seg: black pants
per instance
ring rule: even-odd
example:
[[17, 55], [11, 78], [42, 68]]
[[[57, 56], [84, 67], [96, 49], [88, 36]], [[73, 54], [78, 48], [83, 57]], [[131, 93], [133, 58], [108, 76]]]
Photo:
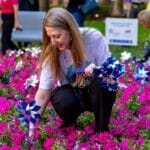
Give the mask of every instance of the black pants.
[[100, 87], [99, 79], [94, 79], [90, 85], [90, 86], [83, 88], [74, 88], [70, 85], [64, 85], [55, 89], [52, 93], [51, 98], [51, 102], [60, 118], [67, 122], [74, 123], [77, 118], [80, 114], [81, 112], [89, 110], [90, 111], [94, 112], [95, 120], [95, 130], [96, 132], [107, 131], [109, 130], [108, 126], [111, 113], [114, 102], [116, 98], [116, 92], [114, 91], [108, 91], [107, 89]]
[[7, 49], [16, 50], [18, 49], [16, 45], [12, 42], [11, 38], [12, 32], [14, 25], [14, 14], [2, 14], [2, 22], [3, 20], [2, 27], [2, 53], [5, 54]]

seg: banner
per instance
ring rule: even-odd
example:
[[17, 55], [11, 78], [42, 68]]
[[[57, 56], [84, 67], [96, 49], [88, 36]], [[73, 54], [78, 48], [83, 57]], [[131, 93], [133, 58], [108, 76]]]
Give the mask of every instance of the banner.
[[138, 41], [137, 38], [138, 40], [138, 19], [124, 18], [106, 18], [105, 23], [105, 35], [108, 42], [108, 44], [113, 45], [119, 45], [132, 46], [136, 46]]

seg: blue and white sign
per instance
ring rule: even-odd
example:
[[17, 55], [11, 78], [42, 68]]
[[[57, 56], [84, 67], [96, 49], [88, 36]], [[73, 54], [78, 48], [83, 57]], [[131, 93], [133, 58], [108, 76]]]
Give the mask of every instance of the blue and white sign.
[[138, 41], [137, 38], [138, 40], [138, 19], [121, 18], [106, 18], [105, 23], [105, 35], [108, 42], [108, 44], [113, 45], [123, 45], [132, 46], [136, 46]]

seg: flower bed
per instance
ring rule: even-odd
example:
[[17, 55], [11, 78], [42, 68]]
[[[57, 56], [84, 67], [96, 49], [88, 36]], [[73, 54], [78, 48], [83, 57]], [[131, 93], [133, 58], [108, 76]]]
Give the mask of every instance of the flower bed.
[[40, 121], [34, 123], [36, 127], [34, 138], [34, 142], [29, 144], [25, 120], [20, 120], [23, 118], [19, 117], [19, 112], [17, 108], [19, 106], [24, 102], [29, 103], [34, 100], [34, 96], [38, 86], [39, 77], [38, 72], [37, 64], [40, 52], [38, 48], [27, 49], [27, 52], [11, 52], [6, 56], [0, 56], [0, 132], [0, 150], [14, 150], [31, 149], [36, 150], [40, 149], [49, 150], [80, 150], [84, 149], [89, 150], [101, 150], [99, 149], [108, 150], [134, 150], [136, 149], [141, 150], [150, 149], [150, 91], [150, 86], [149, 82], [150, 74], [150, 68], [149, 64], [143, 63], [131, 57], [130, 53], [123, 53], [120, 63], [124, 65], [127, 71], [119, 78], [119, 85], [117, 93], [117, 98], [113, 108], [112, 116], [110, 120], [110, 132], [106, 132], [98, 134], [94, 134], [94, 118], [93, 113], [87, 112], [83, 113], [77, 120], [77, 129], [73, 126], [63, 129], [59, 128], [61, 121], [59, 117], [58, 117], [50, 103], [48, 105], [45, 112]]

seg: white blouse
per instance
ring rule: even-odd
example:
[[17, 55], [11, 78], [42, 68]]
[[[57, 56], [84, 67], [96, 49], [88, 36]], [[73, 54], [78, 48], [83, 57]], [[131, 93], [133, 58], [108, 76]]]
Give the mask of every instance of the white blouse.
[[[93, 28], [80, 28], [80, 29], [83, 39], [85, 46], [85, 51], [86, 61], [96, 64], [98, 66], [105, 62], [106, 59], [111, 56], [107, 42], [104, 36], [97, 30]], [[59, 81], [60, 85], [62, 85], [68, 83], [69, 83], [66, 77], [67, 71], [68, 73], [68, 69], [73, 63], [73, 62], [70, 49], [69, 51], [67, 48], [65, 51], [60, 51], [59, 54], [59, 59], [61, 70], [61, 75]], [[57, 82], [53, 79], [51, 69], [47, 66], [45, 65], [42, 69], [40, 79], [39, 87], [43, 89], [50, 89], [54, 88], [55, 82]]]

